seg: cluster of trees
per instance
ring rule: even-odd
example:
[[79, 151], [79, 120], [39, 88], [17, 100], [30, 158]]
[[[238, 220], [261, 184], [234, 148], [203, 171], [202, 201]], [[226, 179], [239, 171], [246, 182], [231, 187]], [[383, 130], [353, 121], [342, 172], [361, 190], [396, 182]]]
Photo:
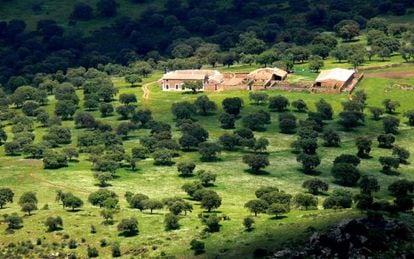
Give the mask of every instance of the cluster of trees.
[[[99, 17], [116, 17], [120, 4], [113, 0], [98, 0], [95, 7], [85, 3], [74, 3], [72, 11], [68, 18], [69, 28], [61, 26], [55, 20], [45, 19], [38, 21], [35, 31], [28, 31], [26, 21], [14, 19], [0, 22], [0, 40], [4, 46], [0, 52], [0, 83], [10, 92], [23, 85], [36, 84], [38, 77], [45, 73], [53, 73], [65, 70], [70, 67], [100, 67], [111, 73], [122, 73], [136, 69], [138, 75], [145, 76], [153, 69], [167, 69], [198, 68], [205, 64], [215, 65], [219, 63], [229, 66], [237, 62], [251, 64], [255, 62], [265, 65], [276, 64], [291, 71], [293, 63], [308, 60], [311, 69], [317, 71], [323, 64], [323, 60], [330, 55], [340, 60], [347, 60], [357, 66], [367, 58], [377, 55], [381, 58], [386, 58], [398, 51], [408, 61], [413, 58], [412, 39], [413, 26], [402, 24], [391, 24], [384, 20], [373, 17], [390, 11], [399, 15], [404, 14], [407, 8], [412, 7], [412, 3], [408, 1], [378, 2], [343, 2], [329, 1], [322, 6], [307, 0], [303, 2], [292, 0], [275, 4], [255, 1], [235, 1], [223, 6], [218, 0], [202, 4], [194, 2], [185, 3], [169, 0], [161, 7], [146, 3], [139, 8], [143, 8], [138, 17], [121, 17], [87, 35], [77, 28], [77, 21], [87, 21]], [[369, 49], [351, 46], [359, 51], [343, 49], [334, 36], [349, 41], [360, 35], [362, 29], [367, 29]], [[133, 85], [140, 82], [139, 77], [131, 75], [126, 80]], [[41, 12], [43, 3], [34, 4]], [[332, 31], [335, 35], [331, 33], [321, 33], [321, 31]], [[294, 17], [295, 23], [289, 22]]]

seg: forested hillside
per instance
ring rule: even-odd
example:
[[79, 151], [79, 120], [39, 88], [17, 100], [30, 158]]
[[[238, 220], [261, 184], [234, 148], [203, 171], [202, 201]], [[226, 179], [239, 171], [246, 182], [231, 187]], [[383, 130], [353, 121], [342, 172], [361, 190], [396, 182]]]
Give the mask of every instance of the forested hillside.
[[[196, 1], [138, 1], [92, 0], [75, 3], [64, 1], [42, 1], [2, 0], [0, 7], [0, 59], [0, 82], [7, 91], [13, 91], [19, 86], [32, 82], [38, 73], [52, 73], [60, 70], [64, 71], [69, 67], [96, 67], [100, 64], [112, 63], [129, 65], [139, 60], [145, 60], [152, 68], [169, 69], [188, 67], [199, 67], [204, 64], [215, 65], [219, 63], [230, 65], [238, 61], [250, 64], [255, 61], [256, 55], [263, 54], [258, 61], [265, 64], [277, 60], [292, 61], [304, 61], [312, 54], [325, 57], [337, 46], [337, 41], [323, 32], [334, 31], [345, 40], [351, 40], [358, 36], [365, 28], [377, 30], [375, 36], [382, 30], [386, 36], [399, 37], [413, 28], [398, 22], [390, 31], [384, 31], [385, 20], [379, 23], [369, 25], [368, 20], [379, 15], [403, 15], [409, 12], [414, 3], [407, 0], [393, 1], [328, 1], [303, 1], [299, 0], [281, 1], [260, 0]], [[394, 45], [385, 52], [394, 52], [399, 50], [399, 46]], [[168, 58], [176, 59], [169, 62], [159, 62]], [[306, 46], [306, 50], [294, 46]]]

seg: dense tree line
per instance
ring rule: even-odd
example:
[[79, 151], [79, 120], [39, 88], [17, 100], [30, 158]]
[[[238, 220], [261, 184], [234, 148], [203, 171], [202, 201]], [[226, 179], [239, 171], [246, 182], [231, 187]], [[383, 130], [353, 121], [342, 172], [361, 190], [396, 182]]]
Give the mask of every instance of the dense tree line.
[[[147, 3], [138, 17], [118, 17], [114, 22], [96, 30], [90, 35], [86, 35], [76, 28], [77, 21], [86, 21], [104, 17], [116, 17], [120, 4], [113, 0], [101, 0], [94, 6], [83, 3], [74, 3], [72, 13], [68, 14], [69, 28], [65, 28], [53, 20], [39, 20], [34, 31], [29, 31], [25, 21], [17, 19], [0, 22], [0, 82], [6, 90], [12, 92], [19, 86], [30, 84], [37, 85], [37, 78], [45, 73], [53, 73], [66, 70], [71, 67], [97, 67], [113, 74], [123, 73], [128, 75], [127, 81], [133, 86], [141, 80], [133, 74], [145, 76], [153, 69], [199, 68], [203, 64], [215, 65], [219, 63], [229, 66], [237, 62], [248, 64], [256, 62], [265, 66], [279, 61], [279, 66], [291, 71], [293, 63], [309, 60], [311, 70], [317, 71], [323, 64], [323, 59], [331, 55], [340, 61], [346, 60], [356, 66], [364, 62], [364, 57], [371, 59], [375, 55], [383, 59], [388, 58], [392, 53], [399, 52], [407, 61], [413, 59], [412, 38], [413, 27], [402, 24], [388, 24], [384, 19], [372, 18], [380, 14], [391, 13], [402, 16], [413, 4], [409, 1], [326, 1], [322, 4], [290, 0], [276, 3], [265, 1], [231, 1], [226, 5], [222, 5], [218, 0], [200, 4], [194, 1], [185, 4], [181, 1], [165, 1], [163, 9]], [[369, 51], [357, 44], [341, 48], [334, 36], [319, 31], [331, 31], [346, 41], [358, 36], [363, 29], [367, 29]]]

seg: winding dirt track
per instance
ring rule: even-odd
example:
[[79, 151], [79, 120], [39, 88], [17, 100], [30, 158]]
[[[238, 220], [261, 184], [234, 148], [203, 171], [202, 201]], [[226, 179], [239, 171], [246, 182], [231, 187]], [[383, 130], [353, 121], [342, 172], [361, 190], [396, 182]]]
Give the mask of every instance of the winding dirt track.
[[149, 82], [151, 83], [147, 83], [143, 85], [143, 98], [144, 100], [148, 100], [150, 95], [150, 91], [148, 87], [149, 85], [153, 83], [154, 82]]
[[55, 187], [64, 190], [69, 190], [84, 193], [88, 193], [87, 191], [80, 189], [70, 187], [53, 183], [53, 182], [48, 181], [38, 177], [32, 172], [31, 172], [29, 176], [32, 179], [36, 181], [44, 184], [49, 187]]

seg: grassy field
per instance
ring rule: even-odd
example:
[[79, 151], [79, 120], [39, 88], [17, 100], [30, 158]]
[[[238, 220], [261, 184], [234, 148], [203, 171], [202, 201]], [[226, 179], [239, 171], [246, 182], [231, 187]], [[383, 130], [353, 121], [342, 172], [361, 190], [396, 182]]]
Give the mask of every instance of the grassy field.
[[[97, 247], [104, 258], [111, 252], [109, 247], [103, 248], [99, 247], [100, 240], [105, 239], [111, 242], [119, 241], [123, 252], [131, 256], [146, 257], [156, 257], [164, 254], [179, 257], [193, 257], [193, 252], [189, 248], [190, 241], [194, 238], [205, 238], [207, 252], [200, 257], [213, 258], [220, 256], [224, 258], [247, 257], [258, 247], [273, 249], [299, 244], [311, 234], [307, 228], [324, 229], [331, 224], [345, 218], [362, 216], [356, 209], [335, 211], [331, 210], [321, 210], [301, 211], [293, 210], [285, 218], [277, 220], [268, 215], [261, 215], [256, 218], [255, 229], [251, 232], [245, 232], [241, 220], [250, 214], [243, 206], [245, 202], [254, 198], [254, 191], [261, 186], [275, 186], [292, 194], [305, 191], [301, 188], [302, 181], [312, 177], [302, 174], [289, 146], [296, 136], [280, 134], [278, 128], [277, 113], [272, 113], [272, 124], [268, 126], [266, 131], [255, 133], [256, 137], [264, 136], [270, 140], [269, 154], [270, 164], [265, 175], [254, 175], [247, 173], [247, 168], [241, 161], [244, 152], [222, 152], [220, 162], [200, 162], [198, 152], [186, 152], [174, 161], [196, 161], [197, 169], [204, 169], [217, 173], [218, 178], [213, 188], [223, 199], [222, 205], [217, 212], [227, 215], [231, 219], [222, 223], [221, 231], [207, 236], [202, 236], [203, 227], [197, 216], [203, 210], [194, 202], [194, 211], [180, 221], [181, 229], [174, 231], [165, 231], [163, 221], [166, 210], [160, 210], [152, 215], [146, 212], [142, 213], [128, 208], [123, 196], [126, 191], [141, 192], [153, 198], [164, 198], [174, 196], [186, 198], [186, 194], [179, 188], [185, 183], [195, 179], [179, 178], [175, 166], [169, 167], [154, 166], [152, 159], [140, 161], [135, 172], [123, 168], [117, 171], [118, 178], [111, 182], [112, 186], [106, 188], [114, 191], [120, 196], [121, 212], [115, 216], [115, 225], [102, 225], [103, 218], [99, 214], [100, 210], [86, 202], [87, 196], [98, 188], [86, 156], [81, 156], [78, 162], [70, 163], [69, 167], [57, 170], [42, 170], [42, 161], [6, 156], [0, 147], [0, 184], [14, 189], [17, 199], [24, 191], [36, 191], [40, 202], [39, 209], [48, 203], [49, 209], [36, 211], [33, 216], [24, 216], [24, 227], [13, 234], [3, 234], [6, 226], [0, 224], [0, 248], [10, 243], [29, 239], [35, 241], [37, 237], [44, 238], [46, 242], [61, 242], [64, 233], [80, 242], [81, 238], [87, 240], [75, 251], [85, 257], [87, 245]], [[405, 125], [405, 119], [401, 116], [405, 110], [414, 109], [414, 93], [390, 87], [396, 82], [414, 84], [414, 77], [401, 80], [382, 78], [365, 78], [357, 88], [365, 90], [369, 97], [368, 106], [381, 106], [381, 101], [386, 98], [399, 100], [402, 105], [398, 112], [402, 122], [397, 140], [397, 144], [407, 148], [414, 154], [414, 129]], [[367, 119], [365, 127], [359, 128], [353, 132], [341, 132], [343, 143], [340, 148], [327, 148], [321, 147], [317, 150], [322, 159], [319, 176], [330, 183], [331, 189], [339, 188], [333, 181], [330, 171], [333, 159], [338, 155], [346, 153], [355, 154], [354, 138], [362, 134], [375, 138], [382, 130], [382, 123]], [[155, 81], [162, 75], [157, 73], [145, 79], [144, 83], [150, 83], [150, 95], [148, 100], [140, 99], [139, 106], [151, 109], [156, 120], [167, 122], [174, 125], [170, 109], [172, 103], [179, 101], [193, 101], [199, 95], [162, 92]], [[383, 175], [380, 171], [379, 156], [390, 155], [391, 151], [377, 148], [374, 140], [372, 159], [364, 160], [359, 167], [363, 174], [377, 176], [381, 185], [381, 190], [376, 194], [377, 198], [391, 199], [386, 188], [392, 182], [400, 178], [414, 179], [414, 164], [404, 165], [399, 169], [400, 175], [396, 176]], [[292, 101], [301, 98], [314, 110], [314, 103], [323, 98], [332, 104], [337, 115], [341, 108], [341, 103], [349, 99], [347, 94], [330, 95], [268, 91], [271, 96], [282, 94]], [[85, 206], [78, 212], [65, 211], [55, 201], [55, 191], [59, 189], [71, 192], [85, 200]], [[258, 109], [267, 109], [267, 106], [257, 106], [249, 103], [247, 91], [229, 91], [208, 93], [209, 97], [216, 102], [221, 110], [221, 102], [225, 97], [238, 96], [244, 99], [245, 106], [242, 115]], [[134, 237], [124, 238], [119, 236], [116, 227], [117, 221], [130, 216], [137, 216], [139, 223], [140, 234]], [[224, 130], [218, 127], [217, 115], [205, 117], [197, 117], [199, 123], [210, 132], [210, 141], [216, 141], [221, 134], [232, 130]], [[42, 222], [50, 215], [60, 215], [64, 222], [64, 230], [52, 233], [46, 233]], [[142, 88], [129, 88], [122, 78], [113, 78], [114, 82], [119, 89], [119, 93], [134, 93], [140, 98], [143, 93]], [[139, 144], [139, 138], [148, 135], [148, 130], [139, 130], [133, 132], [124, 145], [128, 151]], [[1, 214], [19, 211], [19, 206], [15, 203], [2, 210]], [[36, 127], [36, 142], [40, 142], [45, 129]], [[116, 125], [119, 121], [117, 115], [102, 119]], [[76, 145], [77, 136], [81, 130], [75, 129], [73, 133], [73, 145]], [[55, 101], [51, 98], [47, 110], [53, 112]], [[97, 226], [97, 234], [90, 234], [89, 230], [91, 225]], [[340, 130], [334, 121], [328, 126]], [[181, 134], [174, 128], [173, 132], [176, 139]], [[73, 122], [67, 121], [65, 125], [73, 127]], [[304, 118], [305, 114], [295, 114], [300, 118]], [[356, 193], [357, 188], [347, 188]], [[320, 196], [320, 206], [325, 196]], [[99, 112], [93, 112], [98, 118]], [[241, 126], [239, 121], [237, 127]]]

